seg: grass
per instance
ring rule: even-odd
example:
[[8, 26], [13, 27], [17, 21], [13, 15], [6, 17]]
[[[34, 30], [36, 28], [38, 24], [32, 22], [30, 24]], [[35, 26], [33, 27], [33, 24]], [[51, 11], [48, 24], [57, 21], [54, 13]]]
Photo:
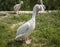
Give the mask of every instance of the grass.
[[[0, 20], [0, 47], [60, 47], [60, 12], [55, 12], [57, 13], [47, 13], [45, 14], [41, 13], [43, 14], [38, 14], [38, 16], [36, 18], [36, 28], [35, 29], [29, 37], [30, 38], [32, 39], [32, 43], [30, 45], [26, 45], [25, 43], [20, 41], [20, 40], [11, 41], [11, 39], [15, 38], [16, 34], [16, 31], [18, 27], [22, 24], [27, 21], [31, 18], [31, 14], [22, 14], [18, 15], [14, 14], [9, 14], [11, 15]], [[12, 28], [9, 27], [11, 27], [13, 26], [11, 25], [16, 25]], [[21, 21], [21, 24], [20, 25], [17, 23], [20, 23]]]

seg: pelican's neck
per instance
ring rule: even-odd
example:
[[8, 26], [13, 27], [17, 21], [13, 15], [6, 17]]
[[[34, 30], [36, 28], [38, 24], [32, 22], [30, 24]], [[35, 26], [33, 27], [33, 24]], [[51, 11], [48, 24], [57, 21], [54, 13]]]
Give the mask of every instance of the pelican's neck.
[[39, 5], [37, 4], [36, 4], [33, 9], [32, 19], [35, 21], [35, 18], [38, 13], [38, 9]]
[[35, 20], [36, 14], [37, 16], [36, 10], [33, 10], [32, 19], [34, 22]]
[[36, 13], [33, 12], [32, 18], [35, 18], [36, 17]]
[[34, 19], [37, 14], [37, 12], [36, 5], [33, 9], [32, 19], [33, 17]]
[[35, 15], [33, 15], [32, 18], [33, 21], [35, 21]]
[[43, 5], [43, 1], [41, 0], [40, 0], [41, 4], [42, 5]]

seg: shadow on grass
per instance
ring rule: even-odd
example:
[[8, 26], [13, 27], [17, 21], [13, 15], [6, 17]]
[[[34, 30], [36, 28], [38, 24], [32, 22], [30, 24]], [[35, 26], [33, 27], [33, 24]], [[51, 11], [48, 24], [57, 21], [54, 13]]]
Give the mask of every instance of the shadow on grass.
[[11, 41], [7, 43], [7, 47], [18, 47], [23, 45], [24, 41], [20, 40], [15, 40]]

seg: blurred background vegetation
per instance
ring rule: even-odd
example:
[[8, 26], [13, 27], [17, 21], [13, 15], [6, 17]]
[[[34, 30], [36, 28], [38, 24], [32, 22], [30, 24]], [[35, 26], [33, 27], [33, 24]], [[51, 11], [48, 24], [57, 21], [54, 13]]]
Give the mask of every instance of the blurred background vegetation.
[[[19, 3], [20, 0], [0, 0], [0, 11], [3, 11], [1, 10], [5, 11], [9, 11], [13, 10], [13, 6], [18, 3]], [[46, 6], [46, 10], [59, 10], [60, 8], [60, 0], [43, 0], [44, 5]], [[24, 3], [22, 6], [21, 10], [32, 10], [33, 6], [38, 3], [39, 4], [40, 4], [40, 0], [21, 0], [25, 2]]]

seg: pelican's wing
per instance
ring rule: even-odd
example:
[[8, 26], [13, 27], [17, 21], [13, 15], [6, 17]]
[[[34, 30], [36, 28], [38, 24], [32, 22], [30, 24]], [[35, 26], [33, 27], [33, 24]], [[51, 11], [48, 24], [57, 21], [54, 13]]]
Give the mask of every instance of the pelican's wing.
[[14, 10], [20, 9], [20, 4], [16, 4], [15, 6], [14, 4]]
[[25, 24], [21, 26], [20, 26], [17, 31], [16, 38], [20, 37], [24, 35], [28, 32], [29, 28], [29, 24]]

